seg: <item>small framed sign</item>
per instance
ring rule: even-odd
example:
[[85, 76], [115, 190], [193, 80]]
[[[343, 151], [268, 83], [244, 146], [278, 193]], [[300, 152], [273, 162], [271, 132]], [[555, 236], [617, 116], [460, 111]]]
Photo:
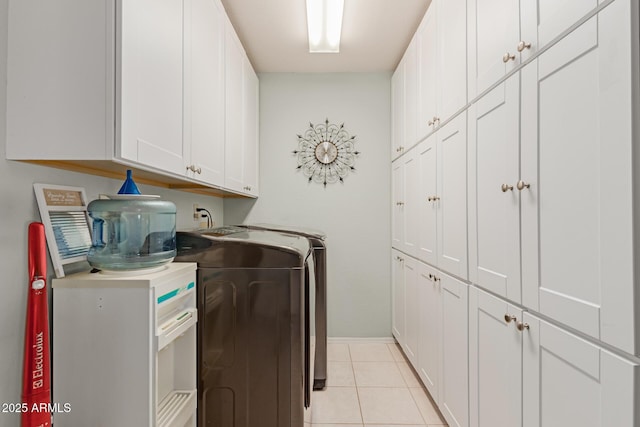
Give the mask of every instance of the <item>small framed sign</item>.
[[74, 262], [85, 261], [91, 244], [90, 224], [87, 209], [86, 197], [84, 188], [35, 183], [34, 189], [42, 221], [45, 227], [45, 232], [49, 250], [57, 279], [65, 276], [63, 266]]

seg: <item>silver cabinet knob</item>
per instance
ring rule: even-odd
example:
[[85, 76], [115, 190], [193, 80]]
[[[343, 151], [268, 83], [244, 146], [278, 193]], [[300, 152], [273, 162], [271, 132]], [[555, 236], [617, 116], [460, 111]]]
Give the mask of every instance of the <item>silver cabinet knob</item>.
[[251, 191], [251, 187], [250, 186], [247, 186], [243, 187], [244, 190]]
[[195, 173], [201, 174], [201, 168], [199, 167], [195, 168], [197, 167], [193, 164], [186, 167], [187, 170], [190, 170]]
[[529, 330], [529, 325], [528, 323], [518, 322], [516, 326], [519, 331], [528, 330]]
[[517, 46], [517, 48], [518, 52], [522, 52], [523, 50], [531, 48], [531, 43], [527, 43], [524, 41], [520, 41]]
[[506, 63], [510, 61], [511, 60], [515, 60], [515, 55], [511, 54], [508, 52], [504, 54], [502, 58], [503, 62]]
[[427, 201], [431, 202], [432, 201], [437, 201], [441, 199], [437, 196], [431, 196], [429, 197], [428, 197]]
[[432, 119], [428, 121], [428, 125], [430, 126], [434, 125], [434, 120]]
[[504, 318], [506, 323], [510, 323], [511, 321], [515, 321], [517, 320], [516, 316], [512, 315], [511, 315], [507, 313], [507, 314], [504, 315]]
[[512, 191], [514, 187], [507, 184], [502, 184], [501, 188], [502, 192]]
[[522, 190], [526, 188], [530, 188], [530, 184], [525, 182], [521, 180], [520, 179], [517, 183], [517, 189], [521, 191]]
[[404, 202], [396, 202], [396, 205], [399, 206], [403, 206], [404, 204]]

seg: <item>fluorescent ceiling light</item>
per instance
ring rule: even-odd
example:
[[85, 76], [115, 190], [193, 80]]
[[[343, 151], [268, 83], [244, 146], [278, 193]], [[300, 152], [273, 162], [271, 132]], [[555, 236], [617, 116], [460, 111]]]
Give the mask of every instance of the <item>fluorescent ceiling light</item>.
[[307, 21], [308, 27], [309, 49], [309, 53], [335, 53], [339, 52], [340, 39], [344, 4], [344, 0], [306, 0], [307, 6]]

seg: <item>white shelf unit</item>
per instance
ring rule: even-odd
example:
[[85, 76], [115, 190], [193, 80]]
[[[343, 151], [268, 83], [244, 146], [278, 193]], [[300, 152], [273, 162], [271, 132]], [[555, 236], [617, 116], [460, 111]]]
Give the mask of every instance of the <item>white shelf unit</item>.
[[70, 412], [56, 414], [56, 423], [61, 426], [102, 425], [169, 427], [196, 427], [196, 387], [196, 263], [172, 263], [150, 274], [142, 270], [126, 274], [84, 273], [53, 280], [53, 395], [55, 400], [71, 404]]

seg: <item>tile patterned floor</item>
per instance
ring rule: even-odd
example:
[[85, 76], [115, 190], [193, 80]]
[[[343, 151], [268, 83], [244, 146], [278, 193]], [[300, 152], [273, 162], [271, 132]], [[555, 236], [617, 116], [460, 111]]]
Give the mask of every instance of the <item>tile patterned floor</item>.
[[330, 343], [328, 345], [328, 370], [327, 389], [313, 392], [311, 422], [305, 427], [417, 427], [446, 426], [446, 422], [442, 418], [426, 391], [396, 344], [354, 342], [350, 343]]

